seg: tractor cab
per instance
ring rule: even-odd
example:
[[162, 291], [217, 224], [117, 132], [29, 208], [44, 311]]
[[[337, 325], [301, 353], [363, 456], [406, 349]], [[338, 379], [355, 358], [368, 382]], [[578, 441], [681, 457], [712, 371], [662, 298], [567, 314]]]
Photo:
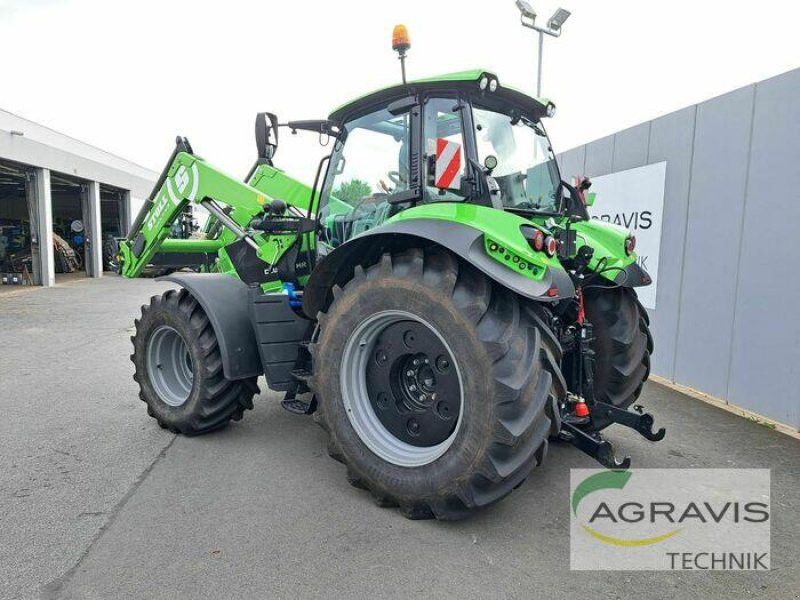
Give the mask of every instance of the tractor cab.
[[541, 102], [509, 88], [500, 88], [496, 75], [480, 70], [473, 70], [409, 83], [378, 91], [337, 109], [329, 119], [341, 125], [320, 195], [321, 248], [335, 248], [353, 237], [382, 224], [398, 212], [415, 205], [433, 203], [472, 203], [522, 214], [552, 215], [562, 211], [562, 186], [557, 164], [541, 120], [553, 114], [553, 103]]

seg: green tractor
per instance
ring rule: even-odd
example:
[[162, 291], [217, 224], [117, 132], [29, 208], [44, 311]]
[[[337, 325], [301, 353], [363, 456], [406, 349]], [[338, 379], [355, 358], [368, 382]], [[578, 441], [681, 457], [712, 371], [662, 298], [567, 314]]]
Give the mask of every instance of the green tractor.
[[[665, 435], [635, 403], [649, 374], [653, 346], [647, 316], [633, 288], [651, 283], [648, 274], [637, 265], [634, 237], [623, 228], [588, 218], [586, 179], [574, 186], [563, 181], [542, 121], [554, 113], [554, 105], [501, 85], [493, 72], [475, 70], [407, 82], [369, 94], [334, 110], [326, 120], [281, 122], [266, 112], [256, 116], [257, 161], [244, 182], [225, 174], [194, 154], [186, 138], [179, 138], [172, 157], [119, 249], [119, 273], [136, 278], [148, 264], [201, 265], [204, 273], [176, 273], [164, 278], [180, 288], [152, 298], [135, 322], [134, 375], [149, 414], [170, 431], [194, 436], [222, 428], [252, 408], [261, 374], [271, 390], [285, 393], [282, 406], [295, 414], [312, 415], [328, 434], [329, 455], [346, 465], [349, 482], [369, 491], [379, 505], [398, 507], [407, 518], [459, 519], [506, 497], [545, 459], [549, 440], [560, 437], [611, 468], [628, 468], [630, 458], [618, 459], [600, 431], [616, 422], [656, 442]], [[312, 132], [333, 143], [310, 187], [287, 176], [273, 164], [280, 129]], [[171, 226], [193, 204], [202, 205], [212, 216], [204, 239], [170, 239]], [[394, 41], [404, 58], [407, 43]]]

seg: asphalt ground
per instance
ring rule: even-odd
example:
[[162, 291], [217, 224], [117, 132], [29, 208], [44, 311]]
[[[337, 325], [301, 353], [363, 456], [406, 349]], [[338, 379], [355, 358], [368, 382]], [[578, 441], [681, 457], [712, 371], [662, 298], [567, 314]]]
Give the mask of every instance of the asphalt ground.
[[130, 334], [139, 306], [171, 285], [149, 280], [124, 281], [110, 275], [98, 280], [76, 280], [48, 289], [22, 290], [0, 295], [0, 591], [0, 598], [499, 598], [800, 598], [800, 441], [656, 384], [647, 384], [642, 401], [669, 430], [666, 440], [655, 445], [617, 426], [607, 436], [640, 467], [732, 467], [772, 469], [772, 571], [764, 572], [575, 572], [569, 570], [569, 468], [597, 466], [590, 458], [568, 445], [552, 445], [546, 463], [506, 500], [469, 520], [453, 523], [405, 520], [397, 511], [375, 507], [367, 494], [347, 484], [343, 467], [327, 457], [325, 436], [310, 418], [293, 416], [280, 408], [278, 395], [264, 390], [245, 419], [218, 433], [192, 439], [168, 434], [147, 416], [132, 378]]

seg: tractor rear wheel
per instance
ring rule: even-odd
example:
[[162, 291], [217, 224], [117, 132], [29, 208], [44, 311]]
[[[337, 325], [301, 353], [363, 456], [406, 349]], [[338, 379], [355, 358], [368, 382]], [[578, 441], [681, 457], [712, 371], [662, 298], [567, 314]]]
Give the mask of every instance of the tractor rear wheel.
[[528, 304], [443, 250], [413, 250], [385, 256], [365, 271], [359, 266], [345, 288], [334, 288], [334, 299], [327, 312], [318, 314], [320, 330], [316, 343], [311, 345], [315, 373], [310, 383], [320, 403], [315, 417], [329, 435], [329, 455], [346, 465], [350, 484], [369, 490], [379, 506], [397, 506], [407, 518], [459, 519], [500, 500], [523, 482], [533, 468], [544, 460], [558, 401], [565, 390], [559, 368], [560, 348], [539, 314], [544, 308]]
[[650, 372], [650, 357], [653, 351], [653, 340], [650, 332], [648, 315], [631, 288], [617, 288], [587, 289], [585, 296], [586, 317], [594, 327], [593, 349], [595, 353], [594, 391], [595, 399], [625, 409], [636, 401]]
[[139, 398], [146, 403], [148, 414], [157, 420], [160, 426], [176, 433], [197, 435], [222, 428], [231, 420], [241, 420], [246, 409], [253, 409], [253, 396], [259, 392], [255, 377], [234, 381], [227, 380], [224, 376], [217, 338], [206, 312], [186, 289], [168, 291], [160, 296], [153, 296], [149, 305], [142, 306], [141, 318], [135, 321], [136, 334], [130, 338], [135, 348], [131, 358], [135, 366], [134, 379], [140, 386]]

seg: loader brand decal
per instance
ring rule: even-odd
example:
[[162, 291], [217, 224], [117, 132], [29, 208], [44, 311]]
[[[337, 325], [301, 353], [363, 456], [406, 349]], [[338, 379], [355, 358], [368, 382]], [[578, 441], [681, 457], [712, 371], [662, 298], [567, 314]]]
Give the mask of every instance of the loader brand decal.
[[766, 469], [645, 469], [619, 471], [572, 469], [571, 477], [570, 511], [571, 529], [571, 569], [579, 570], [768, 570], [770, 566], [770, 472]]
[[461, 144], [441, 138], [437, 138], [436, 142], [435, 187], [442, 189], [459, 187], [461, 175]]
[[592, 186], [591, 191], [596, 193], [595, 204], [588, 209], [592, 218], [616, 224], [631, 230], [637, 239], [636, 255], [638, 264], [647, 271], [652, 279], [652, 285], [637, 288], [637, 293], [644, 306], [651, 309], [656, 309], [656, 298], [661, 237], [666, 169], [666, 161], [655, 164], [592, 178]]
[[152, 232], [160, 227], [168, 225], [173, 219], [167, 216], [173, 216], [172, 210], [164, 210], [171, 204], [176, 208], [184, 199], [191, 202], [195, 199], [199, 185], [199, 176], [196, 162], [188, 168], [184, 165], [180, 165], [176, 170], [173, 176], [167, 178], [159, 193], [158, 198], [145, 224], [146, 232]]

